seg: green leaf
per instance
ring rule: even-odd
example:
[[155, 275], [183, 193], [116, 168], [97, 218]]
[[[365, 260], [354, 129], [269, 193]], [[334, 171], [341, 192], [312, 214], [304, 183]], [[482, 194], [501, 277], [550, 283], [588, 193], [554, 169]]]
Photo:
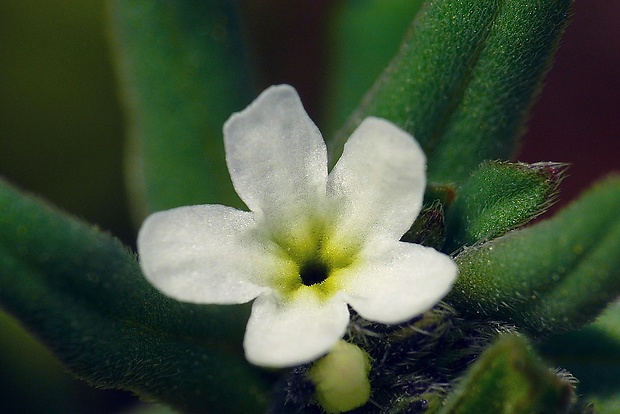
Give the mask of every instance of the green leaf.
[[184, 0], [171, 2], [159, 0], [109, 0], [110, 15], [118, 72], [122, 81], [121, 90], [128, 112], [129, 124], [129, 137], [127, 167], [129, 186], [136, 217], [140, 219], [150, 212], [179, 206], [206, 203], [218, 203], [239, 206], [240, 202], [235, 194], [225, 165], [222, 132], [223, 123], [235, 111], [241, 110], [250, 100], [251, 94], [240, 37], [240, 29], [235, 2], [226, 0]]
[[392, 0], [387, 2], [382, 0], [357, 0], [336, 4], [330, 20], [329, 33], [332, 59], [331, 68], [332, 73], [328, 78], [327, 96], [324, 114], [327, 118], [326, 136], [332, 136], [334, 131], [341, 126], [396, 53], [410, 23], [423, 4], [423, 0]]
[[126, 414], [182, 414], [177, 411], [173, 410], [168, 407], [157, 404], [146, 404], [142, 403], [144, 404], [138, 406], [133, 409], [123, 412]]
[[459, 267], [459, 276], [447, 300], [452, 305], [471, 316], [503, 320], [535, 333], [549, 333], [577, 328], [594, 319], [606, 305], [620, 294], [620, 216], [617, 209], [620, 204], [620, 176], [607, 179], [595, 186], [578, 200], [553, 218], [525, 229], [514, 231], [487, 243], [466, 249], [455, 258]]
[[480, 166], [457, 191], [456, 199], [448, 210], [447, 223], [451, 239], [451, 249], [492, 239], [533, 219], [551, 205], [556, 197], [558, 188], [567, 165], [550, 162], [531, 164], [500, 162], [487, 162]]
[[115, 240], [81, 222], [66, 216], [32, 198], [24, 196], [0, 181], [0, 304], [34, 333], [76, 374], [91, 383], [101, 387], [129, 389], [141, 395], [157, 399], [189, 412], [203, 412], [207, 409], [219, 412], [253, 412], [263, 410], [267, 401], [268, 382], [264, 372], [246, 362], [241, 347], [243, 331], [249, 312], [248, 306], [203, 306], [184, 304], [164, 297], [144, 280], [134, 255]]
[[597, 397], [592, 399], [595, 411], [598, 414], [617, 414], [620, 410], [620, 394], [614, 394], [616, 395], [601, 397]]
[[599, 405], [616, 400], [616, 404], [620, 404], [620, 353], [620, 302], [615, 302], [591, 324], [578, 331], [566, 333], [552, 337], [543, 342], [539, 348], [542, 355], [547, 359], [569, 371], [579, 379], [578, 390], [580, 394], [584, 394], [587, 398], [600, 400], [596, 407], [599, 413]]
[[483, 353], [448, 397], [443, 408], [439, 410], [439, 414], [459, 414], [487, 412], [501, 414], [559, 413], [566, 412], [572, 403], [573, 391], [572, 385], [558, 377], [540, 361], [523, 337], [510, 335], [502, 337]]
[[345, 140], [362, 119], [370, 115], [386, 118], [412, 133], [424, 148], [429, 160], [429, 177], [431, 182], [459, 182], [484, 160], [507, 159], [514, 151], [526, 114], [540, 86], [565, 27], [572, 0], [429, 0], [414, 21], [411, 33], [405, 40], [399, 53], [366, 96], [343, 130], [330, 145], [332, 161], [338, 158]]

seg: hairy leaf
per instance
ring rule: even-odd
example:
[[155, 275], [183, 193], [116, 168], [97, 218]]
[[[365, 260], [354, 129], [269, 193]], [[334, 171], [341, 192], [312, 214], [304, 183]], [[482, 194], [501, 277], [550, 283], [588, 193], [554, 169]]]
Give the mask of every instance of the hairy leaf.
[[572, 385], [558, 377], [542, 363], [522, 337], [516, 336], [503, 336], [482, 354], [478, 360], [468, 371], [466, 375], [457, 385], [455, 389], [448, 397], [443, 408], [439, 410], [439, 414], [461, 414], [487, 412], [501, 414], [558, 413], [566, 412], [572, 402], [573, 392]]
[[620, 294], [620, 216], [617, 209], [620, 204], [620, 177], [612, 177], [595, 186], [578, 200], [551, 219], [522, 230], [516, 230], [484, 244], [466, 249], [455, 258], [459, 267], [459, 276], [447, 301], [462, 311], [474, 316], [508, 321], [531, 332], [544, 333], [563, 331], [577, 328], [594, 319], [606, 305]]
[[457, 191], [456, 199], [448, 210], [447, 221], [451, 239], [451, 249], [492, 239], [531, 220], [541, 213], [555, 201], [559, 184], [562, 180], [566, 165], [548, 162], [532, 164], [501, 162], [488, 162], [479, 167]]
[[160, 0], [109, 0], [109, 10], [118, 72], [122, 81], [121, 90], [128, 111], [129, 133], [127, 168], [129, 186], [136, 217], [140, 219], [150, 212], [191, 204], [216, 203], [239, 206], [240, 202], [232, 188], [224, 160], [222, 125], [232, 112], [241, 110], [250, 100], [251, 94], [240, 38], [240, 28], [234, 1], [222, 0], [203, 1], [197, 0], [164, 1]]
[[164, 297], [145, 281], [133, 254], [115, 240], [79, 221], [68, 217], [32, 198], [22, 195], [4, 183], [0, 182], [0, 304], [37, 336], [77, 375], [99, 387], [128, 389], [142, 395], [156, 398], [188, 412], [202, 412], [209, 410], [224, 412], [252, 412], [266, 406], [267, 383], [264, 372], [246, 363], [241, 348], [243, 329], [249, 313], [247, 306], [203, 306], [184, 304]]
[[400, 51], [348, 121], [347, 125], [330, 144], [332, 162], [340, 155], [344, 141], [363, 118], [372, 115], [388, 119], [413, 134], [423, 147], [429, 159], [429, 177], [431, 182], [451, 183], [461, 181], [484, 160], [507, 159], [515, 149], [524, 119], [545, 75], [567, 22], [572, 0], [429, 0], [416, 17], [409, 35], [402, 44]]

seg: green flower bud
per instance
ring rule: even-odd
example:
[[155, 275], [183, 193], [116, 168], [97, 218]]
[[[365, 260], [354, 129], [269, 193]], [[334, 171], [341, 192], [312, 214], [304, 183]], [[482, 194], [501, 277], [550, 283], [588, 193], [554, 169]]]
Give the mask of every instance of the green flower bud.
[[316, 398], [324, 410], [328, 413], [339, 413], [348, 411], [361, 406], [367, 402], [370, 396], [370, 384], [368, 378], [368, 374], [370, 367], [369, 357], [366, 352], [353, 344], [340, 340], [330, 351], [327, 355], [315, 362], [309, 371], [309, 375], [316, 388]]

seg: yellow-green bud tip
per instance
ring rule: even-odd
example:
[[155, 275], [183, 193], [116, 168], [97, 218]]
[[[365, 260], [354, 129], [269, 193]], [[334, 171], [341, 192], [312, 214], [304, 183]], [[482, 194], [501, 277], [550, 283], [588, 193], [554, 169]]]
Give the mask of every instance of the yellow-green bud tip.
[[315, 362], [309, 371], [309, 375], [316, 387], [316, 398], [324, 410], [328, 413], [339, 413], [348, 411], [361, 406], [367, 402], [370, 396], [370, 384], [368, 378], [368, 374], [370, 367], [369, 356], [361, 349], [355, 345], [340, 340], [330, 351], [327, 355]]

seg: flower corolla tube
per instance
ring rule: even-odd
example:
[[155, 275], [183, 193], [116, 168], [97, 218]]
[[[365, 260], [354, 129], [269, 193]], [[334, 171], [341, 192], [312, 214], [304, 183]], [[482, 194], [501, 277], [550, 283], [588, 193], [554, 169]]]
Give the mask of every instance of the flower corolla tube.
[[318, 129], [306, 113], [295, 90], [286, 84], [269, 88], [244, 110], [231, 116], [223, 127], [227, 166], [235, 189], [250, 211], [243, 211], [220, 205], [186, 206], [152, 214], [144, 222], [138, 235], [138, 250], [142, 269], [147, 279], [164, 294], [181, 301], [204, 304], [239, 304], [254, 300], [244, 339], [245, 357], [254, 364], [273, 367], [293, 366], [311, 361], [326, 353], [345, 334], [349, 321], [349, 306], [366, 319], [386, 324], [405, 322], [431, 308], [449, 291], [458, 272], [452, 258], [431, 248], [399, 241], [412, 224], [421, 208], [426, 182], [426, 161], [423, 152], [412, 136], [386, 120], [370, 117], [364, 120], [350, 137], [338, 162], [329, 174], [326, 146]]

